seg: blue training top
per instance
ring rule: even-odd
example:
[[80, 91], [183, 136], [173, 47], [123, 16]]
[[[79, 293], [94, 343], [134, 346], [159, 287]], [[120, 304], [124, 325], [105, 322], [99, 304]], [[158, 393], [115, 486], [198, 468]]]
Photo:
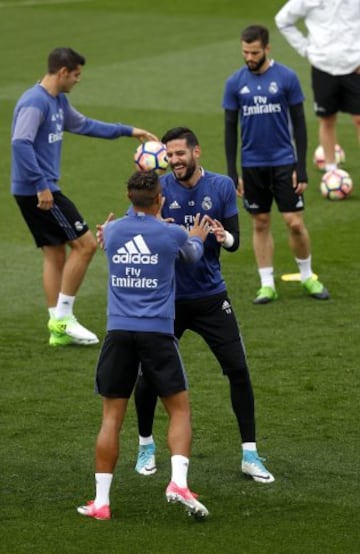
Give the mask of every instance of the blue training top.
[[88, 118], [77, 111], [71, 105], [63, 92], [53, 97], [41, 84], [36, 84], [22, 95], [15, 107], [12, 125], [12, 156], [11, 189], [12, 194], [21, 195], [34, 195], [38, 192], [48, 188], [52, 191], [60, 190], [57, 183], [60, 178], [60, 165], [63, 136], [64, 131], [87, 136], [109, 139], [132, 135], [133, 127], [120, 124], [106, 123]]
[[[207, 214], [212, 218], [220, 221], [238, 214], [235, 188], [231, 179], [227, 176], [202, 170], [202, 176], [194, 187], [187, 188], [175, 179], [173, 172], [161, 176], [162, 193], [165, 198], [162, 214], [164, 218], [172, 217], [177, 225], [184, 225], [188, 230], [192, 227], [194, 219], [197, 213], [203, 215]], [[176, 300], [184, 300], [200, 298], [218, 294], [226, 290], [226, 285], [221, 274], [220, 261], [220, 246], [214, 235], [209, 234], [204, 244], [204, 255], [197, 263], [188, 265], [180, 258], [176, 263]]]
[[253, 73], [245, 66], [233, 74], [226, 82], [222, 105], [225, 110], [240, 111], [241, 141], [241, 166], [246, 167], [272, 166], [289, 165], [296, 161], [294, 149], [292, 142], [291, 127], [289, 116], [289, 107], [303, 102], [304, 98], [298, 78], [295, 72], [283, 65], [272, 61], [270, 67], [262, 74]]
[[130, 211], [128, 215], [104, 226], [104, 244], [107, 257], [109, 270], [108, 291], [107, 330], [123, 330], [168, 333], [174, 333], [175, 271], [175, 261], [178, 256], [184, 256], [188, 262], [198, 261], [203, 253], [203, 243], [199, 237], [189, 237], [187, 231], [176, 225], [166, 223], [153, 216]]

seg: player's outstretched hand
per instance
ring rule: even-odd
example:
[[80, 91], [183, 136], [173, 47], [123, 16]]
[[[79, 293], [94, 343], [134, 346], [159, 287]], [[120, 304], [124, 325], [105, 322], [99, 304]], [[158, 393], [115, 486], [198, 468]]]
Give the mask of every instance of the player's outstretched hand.
[[103, 224], [96, 224], [96, 230], [97, 228], [96, 234], [96, 238], [97, 242], [100, 247], [100, 248], [104, 249], [104, 240], [103, 231], [105, 226], [111, 221], [115, 218], [115, 214], [111, 212], [110, 212], [108, 216]]
[[200, 215], [199, 213], [195, 215], [193, 226], [189, 232], [189, 236], [196, 236], [200, 238], [204, 243], [208, 235], [211, 230], [211, 224], [208, 216], [204, 216], [200, 221]]
[[133, 130], [132, 136], [138, 139], [142, 142], [151, 141], [155, 141], [159, 142], [159, 138], [157, 136], [150, 132], [146, 130], [134, 127]]
[[215, 236], [217, 241], [221, 244], [223, 243], [226, 237], [226, 232], [221, 222], [216, 219], [215, 219], [211, 221], [211, 228], [212, 232]]

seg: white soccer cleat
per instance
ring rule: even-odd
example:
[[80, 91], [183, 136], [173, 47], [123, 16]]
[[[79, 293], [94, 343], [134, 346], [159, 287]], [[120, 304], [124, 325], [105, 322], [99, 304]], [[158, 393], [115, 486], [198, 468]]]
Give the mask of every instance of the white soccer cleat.
[[98, 337], [93, 333], [80, 324], [74, 316], [70, 316], [58, 319], [51, 318], [48, 323], [48, 327], [51, 333], [60, 337], [66, 335], [72, 338], [72, 344], [85, 345], [91, 345], [99, 343]]
[[262, 464], [263, 459], [259, 457], [256, 451], [244, 450], [242, 462], [241, 467], [243, 473], [253, 478], [256, 482], [265, 483], [270, 483], [275, 480], [274, 476], [267, 470], [263, 463]]

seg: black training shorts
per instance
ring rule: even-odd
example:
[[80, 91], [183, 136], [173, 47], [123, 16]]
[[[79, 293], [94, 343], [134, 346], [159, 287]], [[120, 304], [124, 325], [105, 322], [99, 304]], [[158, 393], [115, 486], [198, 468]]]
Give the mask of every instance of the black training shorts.
[[242, 176], [244, 187], [244, 192], [243, 201], [245, 209], [252, 215], [270, 212], [274, 199], [279, 211], [283, 213], [302, 211], [304, 208], [304, 201], [303, 196], [295, 193], [293, 186], [293, 173], [295, 169], [295, 165], [284, 165], [286, 166], [263, 167], [242, 167]]
[[15, 199], [38, 247], [49, 246], [53, 246], [66, 243], [77, 239], [88, 231], [88, 226], [72, 201], [59, 191], [52, 193], [54, 198], [54, 207], [50, 210], [42, 210], [37, 207], [38, 199], [37, 195], [29, 196], [25, 196], [15, 195]]
[[187, 379], [181, 356], [178, 349], [177, 339], [172, 335], [160, 333], [115, 330], [108, 332], [103, 343], [96, 370], [96, 391], [104, 397], [117, 398], [130, 398], [138, 375], [140, 364], [145, 378], [155, 389], [159, 397], [166, 397], [187, 390]]
[[201, 336], [208, 345], [217, 359], [221, 367], [224, 374], [239, 374], [246, 375], [248, 371], [245, 349], [236, 318], [232, 308], [231, 302], [226, 292], [223, 293], [198, 299], [176, 301], [175, 306], [175, 334], [179, 339], [187, 329], [191, 330]]
[[[314, 100], [314, 110], [317, 116], [324, 117], [332, 115], [338, 112], [343, 112], [355, 115], [360, 115], [360, 73], [354, 73], [343, 75], [331, 75], [316, 68], [312, 67], [311, 73], [311, 77]], [[346, 56], [346, 51], [343, 55]]]

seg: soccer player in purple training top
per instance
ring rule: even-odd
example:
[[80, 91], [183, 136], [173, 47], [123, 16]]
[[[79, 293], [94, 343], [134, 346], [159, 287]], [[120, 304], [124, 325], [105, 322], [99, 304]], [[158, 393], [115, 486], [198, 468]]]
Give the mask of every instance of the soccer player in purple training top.
[[[238, 211], [235, 188], [229, 177], [205, 170], [200, 164], [201, 149], [196, 135], [189, 128], [179, 127], [168, 131], [161, 139], [166, 146], [169, 163], [172, 172], [161, 176], [164, 203], [161, 215], [191, 230], [197, 213], [209, 216], [212, 221], [212, 231], [204, 243], [204, 254], [198, 262], [190, 266], [179, 259], [176, 264], [175, 336], [180, 339], [187, 329], [199, 334], [209, 346], [229, 381], [231, 402], [241, 435], [242, 449], [242, 471], [258, 482], [267, 483], [274, 481], [273, 475], [267, 470], [257, 452], [255, 427], [254, 398], [243, 342], [220, 269], [220, 253], [222, 248], [232, 253], [239, 247], [239, 234]], [[156, 472], [155, 445], [152, 430], [157, 394], [153, 386], [147, 379], [145, 374], [139, 377], [135, 393], [139, 433], [139, 451], [135, 470], [140, 474], [150, 475]]]
[[169, 502], [181, 502], [190, 514], [202, 519], [208, 515], [208, 511], [189, 490], [187, 480], [191, 442], [190, 408], [187, 390], [187, 381], [174, 333], [175, 261], [179, 256], [189, 267], [200, 258], [203, 252], [203, 242], [207, 237], [210, 227], [208, 219], [195, 216], [190, 233], [180, 226], [163, 222], [157, 217], [163, 199], [159, 179], [156, 173], [143, 171], [134, 173], [128, 182], [128, 194], [134, 209], [126, 216], [110, 223], [104, 228], [104, 245], [109, 268], [108, 289], [107, 332], [98, 361], [96, 377], [97, 390], [103, 398], [103, 418], [96, 444], [96, 495], [94, 500], [77, 509], [80, 514], [97, 519], [110, 519], [110, 489], [119, 450], [119, 435], [124, 419], [129, 398], [135, 385], [140, 363], [146, 378], [161, 398], [169, 416], [168, 443], [171, 454], [171, 479], [166, 491], [166, 497]]
[[[59, 189], [61, 151], [64, 131], [82, 135], [107, 139], [115, 139], [122, 136], [135, 137], [141, 140], [156, 140], [156, 136], [145, 130], [118, 123], [107, 123], [87, 118], [72, 107], [66, 96], [80, 80], [82, 67], [86, 58], [69, 48], [56, 48], [48, 56], [48, 71], [41, 81], [25, 92], [16, 104], [12, 125], [12, 157], [11, 190], [37, 245], [43, 251], [43, 284], [49, 315], [50, 346], [64, 346], [70, 344], [89, 345], [99, 343], [96, 335], [78, 323], [73, 313], [75, 297], [96, 249], [96, 241], [84, 219], [75, 206]], [[67, 256], [67, 245], [71, 253]]]
[[[303, 219], [304, 202], [303, 193], [307, 186], [306, 161], [307, 137], [303, 103], [304, 97], [296, 74], [290, 69], [269, 58], [269, 32], [264, 26], [252, 25], [243, 31], [241, 37], [242, 52], [246, 65], [227, 79], [222, 105], [225, 111], [225, 144], [228, 172], [244, 201], [244, 206], [251, 216], [253, 224], [253, 245], [261, 286], [253, 302], [257, 304], [264, 304], [276, 300], [277, 296], [274, 279], [273, 262], [274, 241], [271, 231], [271, 208], [274, 200], [282, 215], [288, 231], [289, 243], [299, 269], [302, 286], [311, 297], [320, 300], [329, 299], [329, 293], [321, 282], [313, 278], [309, 233]], [[241, 155], [242, 179], [238, 178], [237, 164], [238, 156], [238, 129], [239, 121], [241, 130]], [[293, 146], [294, 137], [296, 153]]]

